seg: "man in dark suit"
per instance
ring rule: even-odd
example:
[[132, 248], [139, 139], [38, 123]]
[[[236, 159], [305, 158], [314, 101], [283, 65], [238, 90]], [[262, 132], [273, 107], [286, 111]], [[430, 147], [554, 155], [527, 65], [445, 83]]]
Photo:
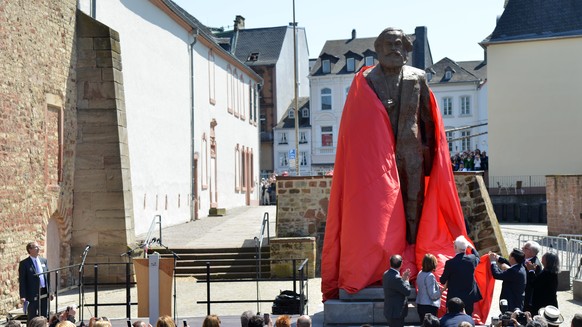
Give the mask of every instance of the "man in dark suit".
[[27, 314], [29, 323], [35, 316], [42, 316], [47, 317], [48, 299], [46, 296], [40, 300], [40, 312], [39, 309], [39, 290], [41, 295], [47, 295], [48, 285], [49, 285], [48, 274], [38, 275], [36, 274], [48, 271], [47, 259], [39, 257], [40, 248], [37, 242], [32, 242], [27, 244], [26, 248], [29, 255], [30, 256], [19, 262], [19, 275], [20, 293], [21, 301], [24, 303], [28, 302]]
[[[542, 265], [540, 261], [537, 256], [540, 250], [541, 250], [541, 246], [537, 242], [533, 241], [528, 241], [522, 246], [522, 250], [525, 256], [524, 266], [526, 269], [526, 285], [524, 303], [524, 311], [528, 311], [532, 314], [532, 302], [533, 290], [534, 286], [533, 284], [535, 279], [542, 271]], [[505, 258], [500, 258], [497, 262], [501, 262], [501, 260]], [[510, 264], [506, 259], [506, 262], [502, 262], [503, 263]]]
[[510, 267], [504, 271], [499, 267], [497, 263], [500, 257], [497, 254], [490, 252], [489, 257], [491, 264], [492, 275], [496, 279], [503, 280], [502, 289], [500, 296], [500, 299], [506, 299], [508, 303], [508, 307], [511, 312], [518, 308], [523, 311], [524, 307], [524, 302], [526, 283], [526, 271], [523, 265], [525, 258], [524, 252], [518, 249], [513, 249], [510, 255], [509, 260]]
[[384, 304], [384, 315], [386, 318], [390, 327], [400, 327], [404, 325], [404, 320], [408, 311], [408, 303], [407, 298], [410, 294], [411, 288], [408, 280], [410, 275], [410, 271], [408, 268], [401, 276], [399, 271], [402, 265], [402, 256], [395, 254], [390, 259], [390, 269], [385, 272], [383, 276]]
[[467, 315], [464, 310], [465, 306], [462, 300], [458, 297], [454, 297], [447, 301], [446, 305], [447, 309], [447, 313], [440, 319], [440, 327], [457, 327], [462, 322], [467, 322], [474, 326], [475, 326], [474, 321], [471, 316]]
[[[465, 306], [465, 310], [468, 315], [472, 315], [474, 303], [478, 301], [482, 298], [477, 284], [474, 277], [474, 272], [480, 260], [478, 252], [464, 236], [459, 236], [454, 242], [454, 246], [456, 255], [445, 263], [443, 273], [440, 278], [441, 284], [446, 284], [447, 289], [447, 304], [450, 299], [457, 297], [461, 299]], [[465, 253], [468, 246], [471, 250], [471, 254]]]

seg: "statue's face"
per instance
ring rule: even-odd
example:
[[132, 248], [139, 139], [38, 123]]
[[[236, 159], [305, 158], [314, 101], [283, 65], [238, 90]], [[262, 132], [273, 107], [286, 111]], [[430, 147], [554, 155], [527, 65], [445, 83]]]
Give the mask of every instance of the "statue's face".
[[406, 60], [406, 51], [403, 46], [402, 35], [400, 32], [395, 31], [391, 31], [383, 35], [382, 43], [380, 43], [379, 49], [377, 49], [378, 60], [382, 67], [387, 68], [392, 68], [401, 67], [405, 64]]

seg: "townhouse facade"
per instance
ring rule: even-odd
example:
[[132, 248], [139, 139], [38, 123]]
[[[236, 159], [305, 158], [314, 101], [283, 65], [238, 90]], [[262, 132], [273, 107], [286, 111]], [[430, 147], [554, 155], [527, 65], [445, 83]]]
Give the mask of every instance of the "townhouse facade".
[[[309, 97], [303, 97], [298, 99], [299, 114], [298, 118], [294, 108], [294, 101], [289, 105], [280, 122], [273, 128], [274, 142], [273, 150], [274, 156], [273, 160], [275, 164], [274, 171], [277, 175], [287, 174], [292, 176], [297, 175], [297, 165], [299, 165], [299, 175], [303, 176], [312, 174], [311, 169], [311, 131], [310, 118]], [[298, 125], [297, 136], [295, 130], [295, 119], [298, 119]]]

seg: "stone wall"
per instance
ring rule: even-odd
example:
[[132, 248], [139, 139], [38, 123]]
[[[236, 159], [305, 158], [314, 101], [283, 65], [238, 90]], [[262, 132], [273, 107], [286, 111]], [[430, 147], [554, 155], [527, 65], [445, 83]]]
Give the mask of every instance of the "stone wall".
[[[315, 237], [293, 237], [285, 238], [277, 237], [279, 238], [274, 238], [269, 241], [270, 247], [270, 255], [271, 277], [293, 277], [293, 260], [287, 260], [290, 259], [300, 259], [295, 261], [295, 271], [299, 268], [304, 259], [309, 259], [305, 269], [307, 277], [311, 278], [315, 277], [315, 266], [316, 248]], [[297, 275], [297, 279], [301, 276]]]
[[[76, 126], [76, 87], [75, 82], [76, 50], [74, 45], [76, 0], [28, 0], [24, 1], [0, 1], [0, 186], [0, 268], [0, 315], [14, 308], [18, 302], [18, 263], [27, 256], [25, 244], [36, 239], [41, 245], [41, 255], [50, 257], [49, 253], [59, 253], [60, 262], [49, 262], [49, 268], [68, 263], [70, 256], [70, 232], [72, 224], [73, 184]], [[50, 223], [55, 227], [53, 236], [47, 239], [47, 227]]]
[[[301, 237], [310, 236], [315, 237], [317, 246], [316, 259], [316, 275], [320, 275], [320, 266], [328, 204], [332, 181], [332, 176], [284, 177], [278, 176], [277, 181], [277, 237]], [[505, 244], [482, 176], [477, 173], [455, 173], [455, 179], [464, 215], [469, 224], [470, 236], [479, 252], [484, 253], [490, 250], [507, 256]]]
[[332, 177], [328, 176], [284, 177], [277, 176], [277, 237], [303, 237], [310, 236], [315, 237], [317, 249], [316, 256], [316, 266], [315, 271], [316, 275], [320, 275], [320, 257], [323, 245], [326, 218], [331, 185]]
[[506, 246], [501, 232], [499, 224], [482, 175], [475, 172], [455, 172], [454, 176], [459, 197], [464, 216], [468, 225], [469, 236], [475, 245], [480, 254], [484, 254], [490, 251], [501, 253], [503, 257], [508, 257]]
[[560, 234], [582, 234], [582, 175], [555, 175], [551, 176], [546, 176], [547, 221], [548, 227], [548, 235], [552, 236], [556, 236]]
[[[93, 246], [87, 258], [87, 263], [121, 263], [120, 254], [126, 252], [128, 245], [134, 242], [133, 213], [125, 107], [121, 61], [121, 52], [118, 33], [79, 11], [77, 25], [78, 63], [77, 81], [78, 117], [77, 152], [75, 168], [75, 195], [73, 216], [74, 222], [72, 233], [72, 257], [79, 258], [87, 244]], [[111, 282], [125, 280], [125, 267], [121, 265], [104, 265], [99, 268], [99, 280]], [[90, 268], [85, 275], [91, 277], [94, 273]]]

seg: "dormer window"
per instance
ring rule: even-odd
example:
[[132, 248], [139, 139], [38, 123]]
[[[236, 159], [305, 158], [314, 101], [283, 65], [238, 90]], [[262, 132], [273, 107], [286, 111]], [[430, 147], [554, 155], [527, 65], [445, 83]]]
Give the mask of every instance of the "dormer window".
[[309, 109], [305, 108], [304, 107], [301, 111], [301, 114], [303, 118], [308, 118], [309, 116]]
[[330, 60], [326, 59], [324, 60], [322, 60], [322, 72], [325, 74], [327, 74], [331, 72], [331, 64]]
[[450, 71], [446, 71], [445, 74], [445, 78], [446, 80], [450, 80], [452, 77], [452, 72]]
[[431, 72], [428, 72], [426, 75], [428, 83], [429, 82], [431, 81], [433, 76]]
[[347, 71], [350, 72], [354, 72], [355, 70], [355, 59], [353, 58], [347, 58], [347, 63], [346, 61], [347, 67]]
[[370, 66], [374, 65], [374, 60], [373, 56], [366, 56], [365, 59], [365, 66]]
[[289, 118], [291, 119], [295, 118], [295, 110], [296, 109], [292, 108], [289, 110], [288, 117]]
[[254, 52], [252, 53], [248, 56], [247, 61], [257, 61], [259, 57], [259, 53], [258, 52]]

